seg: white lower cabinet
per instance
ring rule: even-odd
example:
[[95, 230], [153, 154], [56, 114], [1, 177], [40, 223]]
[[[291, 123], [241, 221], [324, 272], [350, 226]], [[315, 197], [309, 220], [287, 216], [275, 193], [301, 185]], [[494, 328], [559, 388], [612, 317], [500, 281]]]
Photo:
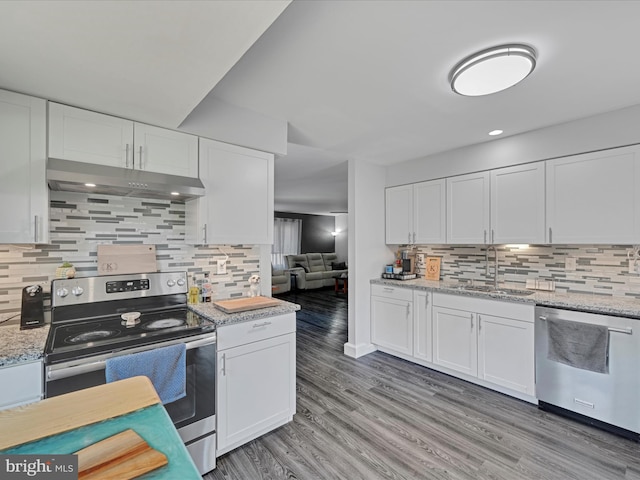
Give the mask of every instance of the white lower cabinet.
[[413, 355], [413, 318], [412, 314], [413, 304], [412, 291], [406, 289], [373, 285], [372, 289], [371, 304], [371, 339], [373, 344], [402, 354]]
[[236, 448], [292, 420], [296, 410], [295, 313], [218, 327], [217, 382], [217, 422], [218, 456]]
[[434, 363], [441, 366], [472, 376], [477, 376], [477, 345], [475, 323], [475, 315], [469, 312], [440, 307], [433, 307], [433, 314], [434, 319], [433, 333]]
[[371, 341], [380, 350], [443, 372], [525, 400], [535, 402], [534, 341], [534, 305], [435, 292], [376, 284], [371, 286]]
[[478, 314], [478, 378], [529, 395], [533, 396], [535, 392], [534, 364], [534, 323], [514, 319]]
[[414, 357], [427, 362], [432, 362], [433, 355], [432, 350], [432, 333], [433, 329], [432, 324], [432, 310], [431, 306], [432, 300], [432, 293], [424, 290], [416, 290], [413, 292], [414, 328]]
[[2, 410], [38, 401], [43, 397], [43, 366], [42, 361], [36, 361], [34, 362], [26, 363], [13, 366], [8, 366], [0, 369], [0, 385], [7, 387], [0, 389], [0, 410]]

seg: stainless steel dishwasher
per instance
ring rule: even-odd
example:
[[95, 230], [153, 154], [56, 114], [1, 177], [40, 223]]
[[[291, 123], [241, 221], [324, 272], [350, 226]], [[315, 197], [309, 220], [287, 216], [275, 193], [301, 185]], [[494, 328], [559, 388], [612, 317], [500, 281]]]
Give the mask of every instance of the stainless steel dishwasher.
[[[640, 441], [640, 320], [635, 319], [544, 307], [536, 307], [535, 320], [536, 390], [540, 408], [574, 418]], [[605, 326], [608, 330], [608, 373], [598, 373], [551, 360], [549, 356], [549, 321], [560, 320]]]

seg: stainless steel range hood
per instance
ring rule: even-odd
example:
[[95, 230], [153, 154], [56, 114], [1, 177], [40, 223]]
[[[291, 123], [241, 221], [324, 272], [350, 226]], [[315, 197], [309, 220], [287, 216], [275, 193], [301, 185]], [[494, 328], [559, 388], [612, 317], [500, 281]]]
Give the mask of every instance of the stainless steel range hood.
[[[96, 193], [123, 196], [159, 199], [188, 200], [205, 195], [204, 184], [197, 178], [185, 177], [125, 168], [120, 168], [80, 162], [49, 158], [47, 162], [47, 179], [49, 187], [53, 190], [88, 193]], [[96, 186], [86, 186], [91, 183]]]

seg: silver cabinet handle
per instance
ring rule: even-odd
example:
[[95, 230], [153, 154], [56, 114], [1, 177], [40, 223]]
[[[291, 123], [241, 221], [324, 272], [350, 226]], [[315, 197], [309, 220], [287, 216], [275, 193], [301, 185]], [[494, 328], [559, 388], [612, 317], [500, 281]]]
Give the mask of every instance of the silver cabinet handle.
[[255, 324], [251, 327], [254, 328], [259, 328], [264, 327], [269, 325], [273, 322], [267, 321], [264, 322], [259, 324]]
[[492, 229], [491, 232], [491, 242], [492, 244], [496, 242], [495, 241], [494, 229]]
[[473, 329], [474, 325], [473, 318], [473, 313], [470, 314], [471, 325], [471, 329]]
[[488, 231], [484, 230], [484, 238], [483, 243], [486, 244], [487, 242], [487, 232]]
[[553, 228], [549, 227], [549, 243], [552, 243], [552, 229]]
[[38, 215], [35, 215], [34, 218], [34, 241], [37, 242], [38, 240], [39, 235], [38, 228]]
[[223, 353], [222, 356], [222, 375], [225, 376], [226, 376], [226, 353]]
[[130, 147], [128, 143], [126, 144], [125, 157], [125, 167], [128, 168], [129, 168], [129, 147]]
[[386, 292], [387, 292], [391, 293], [395, 291], [394, 290], [393, 288], [385, 287], [382, 289]]
[[478, 315], [478, 330], [481, 330], [481, 317], [482, 316]]
[[206, 244], [207, 242], [207, 224], [203, 224], [203, 244]]
[[429, 304], [429, 297], [428, 292], [425, 296], [425, 308], [427, 308]]
[[139, 169], [143, 170], [143, 148], [141, 145], [139, 148]]
[[410, 305], [411, 304], [407, 303], [406, 308], [406, 316], [409, 317], [410, 313]]
[[547, 317], [545, 316], [539, 316], [539, 319], [543, 321], [546, 321], [547, 319]]

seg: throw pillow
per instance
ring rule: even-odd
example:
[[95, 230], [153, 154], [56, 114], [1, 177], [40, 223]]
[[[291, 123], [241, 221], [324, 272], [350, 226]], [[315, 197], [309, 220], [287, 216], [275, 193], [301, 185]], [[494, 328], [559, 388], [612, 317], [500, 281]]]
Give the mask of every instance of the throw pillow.
[[344, 270], [348, 267], [346, 267], [346, 262], [332, 262], [332, 270]]
[[296, 262], [295, 267], [303, 268], [305, 272], [305, 273], [309, 273], [310, 271], [308, 267], [302, 264]]

